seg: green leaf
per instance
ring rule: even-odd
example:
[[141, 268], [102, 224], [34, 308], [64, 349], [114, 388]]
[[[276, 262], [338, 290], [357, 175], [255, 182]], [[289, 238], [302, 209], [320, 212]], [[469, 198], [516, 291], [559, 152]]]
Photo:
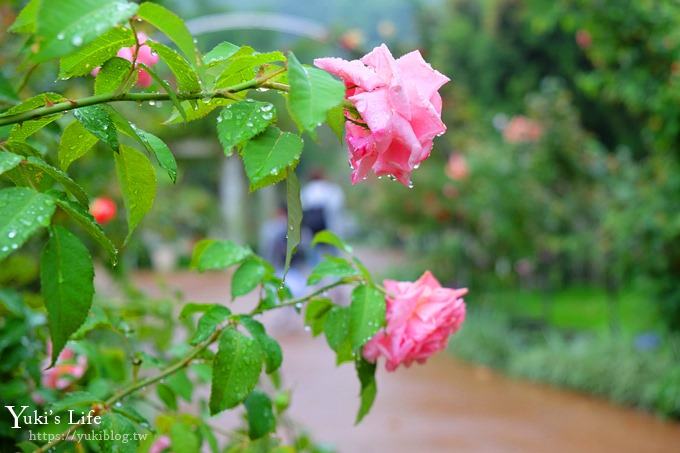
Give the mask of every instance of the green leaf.
[[201, 91], [201, 89], [198, 76], [193, 68], [184, 57], [171, 48], [160, 43], [147, 40], [146, 44], [159, 55], [160, 59], [164, 61], [175, 76], [177, 83], [177, 91], [184, 92], [192, 93]]
[[64, 411], [71, 409], [73, 410], [82, 409], [88, 409], [95, 403], [102, 401], [91, 393], [83, 391], [75, 391], [69, 393], [58, 401], [51, 405], [50, 408], [55, 414]]
[[345, 93], [345, 85], [326, 72], [317, 68], [303, 66], [292, 53], [288, 53], [288, 77], [290, 88], [288, 103], [292, 115], [299, 127], [304, 130], [313, 131], [326, 119], [328, 111], [342, 103]]
[[344, 132], [344, 128], [346, 120], [344, 113], [345, 108], [343, 104], [340, 104], [328, 110], [326, 117], [326, 121], [328, 125], [337, 137], [340, 143], [342, 143]]
[[352, 247], [346, 244], [343, 240], [330, 230], [324, 230], [317, 233], [314, 237], [312, 241], [312, 245], [322, 244], [328, 244], [333, 246], [347, 253], [352, 253]]
[[72, 121], [64, 130], [58, 148], [58, 157], [59, 165], [63, 171], [67, 170], [71, 163], [83, 156], [97, 143], [98, 138], [92, 134], [78, 121]]
[[333, 306], [328, 313], [324, 325], [324, 332], [328, 344], [335, 353], [337, 357], [336, 362], [338, 364], [352, 359], [352, 349], [349, 334], [349, 326], [350, 318], [349, 307]]
[[241, 264], [232, 277], [231, 286], [231, 292], [232, 298], [234, 298], [245, 295], [257, 287], [261, 283], [267, 272], [267, 269], [260, 259], [254, 258], [249, 258]]
[[265, 393], [255, 390], [245, 399], [244, 404], [246, 409], [249, 428], [249, 437], [253, 440], [258, 439], [271, 432], [274, 432], [276, 428], [276, 419], [273, 412], [272, 403], [269, 397]]
[[346, 260], [342, 258], [328, 255], [324, 257], [324, 259], [316, 265], [310, 274], [307, 281], [307, 285], [313, 285], [325, 278], [328, 277], [342, 278], [355, 276], [359, 274], [357, 270]]
[[46, 163], [46, 162], [39, 158], [31, 156], [26, 159], [26, 164], [34, 167], [48, 175], [63, 186], [66, 190], [72, 194], [79, 202], [85, 206], [89, 206], [89, 198], [86, 192], [72, 179], [64, 172]]
[[214, 415], [226, 409], [231, 409], [240, 403], [251, 393], [258, 381], [262, 367], [262, 353], [256, 340], [247, 337], [232, 327], [223, 331], [219, 338], [218, 349], [213, 365], [212, 381], [209, 405], [210, 413]]
[[191, 318], [194, 314], [199, 313], [204, 313], [214, 306], [214, 304], [204, 303], [186, 303], [183, 307], [178, 318], [183, 319], [187, 319]]
[[209, 338], [215, 331], [219, 325], [229, 318], [231, 311], [226, 307], [215, 304], [206, 311], [199, 321], [196, 331], [190, 340], [190, 344], [196, 345]]
[[158, 137], [148, 132], [142, 130], [133, 126], [133, 128], [138, 136], [146, 143], [147, 149], [150, 149], [156, 157], [160, 165], [168, 174], [173, 183], [176, 182], [177, 176], [177, 164], [173, 154], [165, 142]]
[[94, 292], [94, 269], [91, 257], [87, 249], [78, 238], [61, 226], [54, 226], [49, 240], [43, 250], [40, 262], [40, 274], [41, 288], [48, 316], [49, 327], [52, 344], [52, 365], [54, 364], [69, 338], [85, 321], [91, 306]]
[[21, 451], [23, 453], [31, 453], [39, 449], [40, 447], [34, 443], [29, 441], [22, 441], [18, 443], [17, 442], [17, 446]]
[[145, 155], [133, 148], [121, 144], [120, 152], [114, 154], [117, 173], [125, 206], [127, 211], [128, 233], [126, 237], [126, 242], [146, 213], [151, 209], [156, 193], [156, 173], [151, 163]]
[[193, 430], [186, 424], [182, 423], [174, 423], [170, 429], [170, 436], [172, 451], [177, 452], [197, 452], [201, 451], [200, 446], [200, 442]]
[[301, 225], [303, 215], [300, 194], [300, 184], [294, 170], [290, 170], [286, 183], [287, 191], [287, 234], [286, 253], [284, 269], [284, 274], [288, 272], [292, 258], [301, 240]]
[[159, 383], [156, 387], [157, 394], [160, 400], [164, 403], [166, 407], [174, 411], [178, 410], [177, 409], [177, 398], [175, 392], [167, 385], [163, 383]]
[[334, 305], [330, 299], [324, 298], [318, 298], [310, 301], [307, 305], [304, 319], [305, 325], [309, 327], [313, 336], [316, 336], [323, 332], [326, 317]]
[[208, 100], [204, 99], [198, 101], [192, 104], [188, 101], [181, 102], [181, 107], [184, 112], [184, 117], [177, 108], [174, 109], [171, 116], [165, 121], [165, 124], [174, 124], [192, 121], [203, 118], [217, 108], [228, 105], [235, 101], [231, 99], [221, 98], [213, 98]]
[[49, 124], [57, 120], [62, 115], [60, 114], [46, 116], [35, 120], [30, 120], [19, 124], [15, 124], [11, 129], [9, 139], [20, 142], [23, 141]]
[[170, 86], [168, 82], [160, 77], [152, 68], [141, 63], [138, 63], [137, 66], [143, 68], [165, 91], [169, 96], [171, 102], [175, 108], [176, 112], [182, 117], [183, 121], [187, 121], [187, 115], [182, 103], [177, 96], [177, 94], [174, 89]]
[[281, 348], [277, 341], [267, 334], [263, 325], [259, 322], [252, 318], [247, 316], [240, 317], [241, 324], [246, 328], [251, 335], [258, 343], [261, 349], [264, 354], [265, 370], [269, 374], [277, 370], [281, 365], [283, 358]]
[[74, 110], [73, 112], [76, 119], [93, 135], [107, 144], [112, 148], [117, 151], [119, 150], [119, 142], [116, 128], [110, 113], [110, 107], [106, 105], [92, 105], [90, 106], [82, 107]]
[[353, 350], [361, 348], [370, 338], [372, 338], [385, 323], [385, 300], [383, 295], [377, 288], [367, 285], [359, 285], [352, 291], [352, 298], [350, 306], [350, 336]]
[[240, 47], [236, 45], [229, 42], [221, 42], [203, 56], [203, 64], [209, 65], [226, 60], [233, 56], [240, 48]]
[[140, 5], [137, 16], [147, 21], [162, 32], [188, 57], [189, 61], [195, 64], [200, 62], [197, 52], [193, 37], [186, 26], [183, 20], [173, 12], [158, 4], [149, 2], [145, 2]]
[[262, 65], [277, 62], [282, 62], [286, 60], [285, 55], [278, 51], [263, 53], [253, 53], [252, 47], [244, 46], [231, 57], [227, 61], [227, 65], [216, 81], [215, 87], [219, 89], [225, 89], [245, 81], [253, 79], [257, 71]]
[[49, 226], [55, 208], [53, 199], [47, 195], [25, 187], [15, 187], [0, 190], [0, 262], [12, 252], [22, 246], [39, 228]]
[[64, 199], [55, 198], [56, 204], [62, 209], [74, 220], [80, 224], [83, 229], [105, 249], [109, 256], [111, 264], [115, 266], [118, 261], [118, 251], [112, 241], [107, 237], [99, 224], [94, 219], [89, 212], [80, 205]]
[[231, 155], [234, 147], [240, 145], [259, 134], [263, 131], [276, 120], [276, 111], [274, 107], [271, 103], [254, 101], [251, 98], [246, 100], [228, 105], [221, 112], [217, 119], [217, 124], [218, 138], [223, 147], [224, 151], [227, 156]]
[[231, 241], [219, 241], [207, 239], [199, 242], [194, 249], [191, 262], [191, 266], [199, 271], [225, 269], [241, 262], [253, 254], [250, 248], [240, 246]]
[[375, 377], [376, 365], [377, 364], [368, 362], [359, 355], [355, 362], [355, 366], [360, 383], [360, 407], [354, 424], [360, 423], [363, 418], [367, 415], [371, 408], [375, 399], [377, 392], [377, 386]]
[[41, 152], [29, 145], [24, 142], [10, 141], [0, 143], [0, 147], [15, 154], [27, 157], [29, 156], [42, 157]]
[[99, 442], [102, 453], [136, 453], [138, 446], [139, 431], [131, 420], [124, 416], [115, 412], [106, 412], [102, 417], [99, 425], [97, 431], [100, 431], [98, 437], [103, 439], [106, 432], [110, 437], [112, 432], [114, 435], [127, 438], [128, 442], [108, 440], [100, 440]]
[[37, 16], [42, 0], [30, 0], [21, 11], [8, 31], [16, 33], [34, 34], [36, 30], [36, 22]]
[[[123, 84], [130, 73], [132, 63], [125, 59], [117, 57], [113, 57], [103, 64], [95, 79], [94, 88], [95, 95], [113, 93], [120, 89], [122, 84]], [[136, 72], [133, 72], [133, 83]]]
[[59, 77], [65, 79], [89, 74], [94, 68], [101, 65], [108, 60], [116, 55], [121, 48], [135, 45], [135, 39], [131, 29], [120, 27], [115, 27], [97, 38], [93, 41], [80, 49], [76, 52], [61, 59]]
[[[36, 119], [27, 121], [13, 126], [10, 133], [10, 140], [21, 142], [47, 125], [61, 117], [62, 113], [58, 113]], [[59, 94], [50, 92], [46, 92], [32, 97], [2, 113], [0, 116], [4, 116], [28, 111], [60, 102], [65, 101], [65, 98]]]
[[265, 131], [248, 142], [242, 152], [245, 169], [250, 182], [251, 191], [276, 183], [287, 177], [289, 170], [297, 166], [303, 147], [303, 142], [301, 138], [293, 133], [283, 132], [274, 126], [270, 126]]
[[189, 378], [184, 370], [182, 370], [173, 374], [166, 379], [167, 384], [176, 394], [187, 402], [191, 402], [192, 398], [193, 388], [193, 382]]
[[40, 62], [74, 52], [82, 46], [91, 42], [114, 26], [127, 20], [135, 14], [138, 8], [136, 4], [121, 0], [62, 0], [58, 1], [43, 1], [37, 16], [37, 34], [41, 40], [41, 46], [33, 61]]
[[10, 170], [16, 167], [22, 160], [22, 156], [10, 152], [4, 151], [0, 151], [0, 175], [5, 172]]

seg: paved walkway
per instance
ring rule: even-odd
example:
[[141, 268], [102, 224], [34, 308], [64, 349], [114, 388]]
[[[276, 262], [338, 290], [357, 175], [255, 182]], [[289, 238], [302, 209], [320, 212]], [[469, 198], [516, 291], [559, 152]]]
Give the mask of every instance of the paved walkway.
[[[315, 439], [337, 447], [340, 452], [380, 453], [493, 452], [560, 452], [599, 453], [680, 452], [680, 425], [663, 422], [651, 415], [612, 405], [604, 401], [562, 390], [509, 379], [486, 369], [462, 363], [446, 354], [439, 354], [424, 365], [388, 374], [381, 369], [378, 376], [378, 396], [372, 412], [359, 427], [352, 426], [358, 403], [358, 382], [349, 363], [338, 368], [323, 338], [313, 339], [298, 325], [277, 335], [284, 349], [283, 375], [286, 385], [294, 389], [290, 412], [293, 418], [312, 433]], [[227, 301], [229, 292], [228, 277], [220, 273], [197, 274], [179, 273], [162, 278], [170, 287], [182, 290], [189, 301]], [[135, 278], [141, 286], [151, 292], [156, 292], [157, 275], [141, 274]], [[215, 423], [226, 426], [234, 424], [234, 415], [217, 418]], [[268, 319], [266, 323], [280, 324], [280, 319]], [[245, 309], [254, 302], [247, 300], [241, 303]], [[395, 263], [388, 255], [385, 262]]]

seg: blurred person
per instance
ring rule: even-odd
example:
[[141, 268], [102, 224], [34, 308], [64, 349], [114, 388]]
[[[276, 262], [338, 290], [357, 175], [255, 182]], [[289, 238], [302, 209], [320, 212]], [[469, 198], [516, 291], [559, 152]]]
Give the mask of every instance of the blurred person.
[[[274, 265], [276, 272], [279, 277], [283, 277], [284, 273], [287, 244], [288, 224], [286, 204], [280, 204], [275, 212], [273, 217], [265, 221], [262, 225], [259, 232], [259, 254]], [[306, 277], [308, 270], [305, 261], [305, 244], [308, 244], [310, 240], [308, 231], [301, 231], [301, 243], [291, 260], [290, 268], [285, 276], [286, 283], [295, 297], [304, 295], [306, 284]]]
[[[302, 186], [300, 195], [303, 212], [302, 226], [308, 233], [312, 237], [319, 232], [328, 229], [342, 236], [344, 227], [344, 214], [343, 214], [345, 198], [342, 188], [337, 184], [327, 179], [325, 173], [322, 169], [315, 169], [310, 172], [310, 180]], [[333, 249], [325, 246], [317, 246], [309, 253], [308, 260], [312, 265], [319, 261], [321, 255], [325, 253], [332, 253]]]

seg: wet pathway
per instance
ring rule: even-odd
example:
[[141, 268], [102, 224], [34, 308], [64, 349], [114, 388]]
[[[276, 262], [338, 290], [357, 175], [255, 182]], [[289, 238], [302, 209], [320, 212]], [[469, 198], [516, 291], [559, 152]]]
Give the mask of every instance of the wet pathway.
[[[378, 395], [374, 408], [361, 425], [355, 427], [353, 423], [358, 403], [358, 384], [352, 367], [348, 364], [335, 368], [333, 355], [322, 338], [313, 339], [298, 325], [292, 329], [280, 330], [281, 318], [266, 320], [276, 330], [284, 351], [283, 375], [286, 385], [294, 389], [291, 416], [311, 432], [316, 440], [336, 446], [340, 452], [380, 453], [493, 452], [559, 452], [599, 453], [680, 452], [680, 424], [662, 422], [653, 416], [572, 392], [510, 379], [483, 368], [462, 363], [446, 354], [439, 354], [425, 365], [390, 373], [380, 370], [378, 377]], [[227, 301], [229, 292], [228, 278], [218, 273], [198, 275], [186, 273], [167, 276], [163, 279], [170, 287], [181, 289], [190, 301]], [[136, 278], [141, 287], [155, 293], [157, 276], [141, 274]], [[227, 415], [215, 422], [230, 426], [235, 420]], [[244, 300], [244, 309], [253, 302]]]

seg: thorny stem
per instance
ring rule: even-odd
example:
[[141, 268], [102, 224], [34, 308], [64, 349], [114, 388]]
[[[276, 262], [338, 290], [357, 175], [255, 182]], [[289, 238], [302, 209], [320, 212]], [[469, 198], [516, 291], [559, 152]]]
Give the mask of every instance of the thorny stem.
[[[106, 103], [127, 101], [140, 102], [171, 100], [171, 96], [167, 93], [106, 93], [73, 100], [69, 100], [23, 112], [0, 116], [0, 126], [14, 124], [82, 107]], [[234, 93], [260, 87], [266, 86], [268, 81], [286, 69], [282, 69], [232, 86], [224, 89], [209, 92], [181, 93], [175, 94], [178, 100], [192, 100], [216, 98], [232, 98]], [[271, 87], [278, 90], [287, 91], [288, 85], [276, 82], [277, 88]]]
[[[167, 367], [157, 374], [132, 383], [117, 392], [103, 403], [103, 409], [100, 413], [109, 411], [114, 405], [126, 397], [173, 374], [178, 371], [186, 367], [203, 351], [218, 339], [222, 331], [233, 323], [231, 320], [218, 326], [214, 332], [207, 339], [193, 347], [182, 359]], [[256, 309], [250, 312], [250, 315], [257, 315], [269, 310], [300, 304], [305, 302], [332, 288], [357, 281], [351, 278], [349, 279], [342, 279], [330, 284], [323, 286], [307, 295], [263, 310]], [[72, 425], [51, 441], [36, 450], [35, 453], [44, 453], [55, 446], [69, 439], [75, 431], [83, 425], [83, 421]]]

